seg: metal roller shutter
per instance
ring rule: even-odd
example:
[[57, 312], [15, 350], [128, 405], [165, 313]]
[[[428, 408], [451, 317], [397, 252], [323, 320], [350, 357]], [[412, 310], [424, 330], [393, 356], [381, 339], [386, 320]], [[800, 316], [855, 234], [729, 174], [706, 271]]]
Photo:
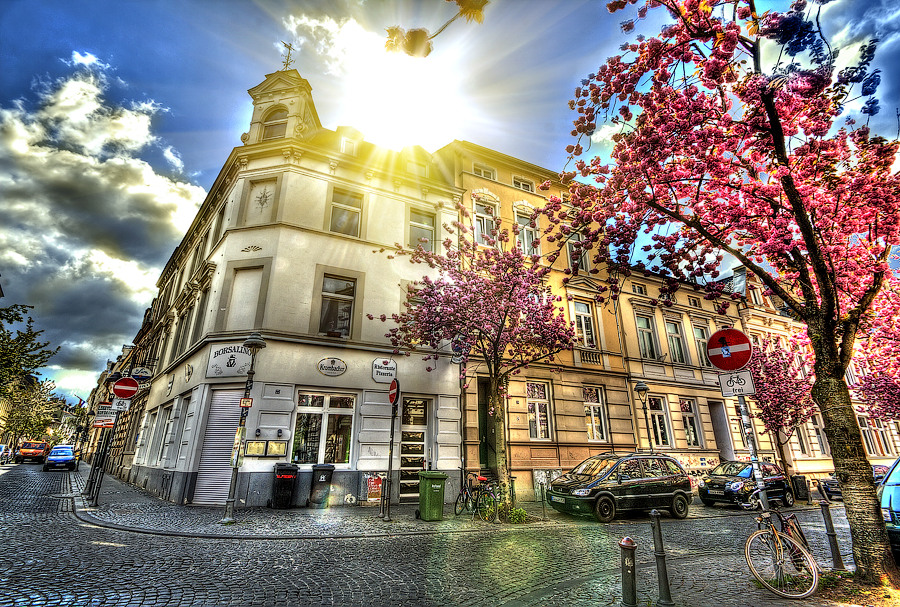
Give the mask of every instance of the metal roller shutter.
[[192, 503], [199, 505], [222, 505], [227, 500], [232, 471], [230, 459], [233, 446], [235, 433], [240, 417], [240, 400], [243, 396], [243, 390], [213, 390], [202, 447]]

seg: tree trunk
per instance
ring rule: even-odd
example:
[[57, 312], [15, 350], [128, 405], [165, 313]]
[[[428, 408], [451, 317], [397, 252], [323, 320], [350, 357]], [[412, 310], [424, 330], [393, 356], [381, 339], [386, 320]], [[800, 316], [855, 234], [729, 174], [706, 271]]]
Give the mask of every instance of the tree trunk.
[[900, 575], [893, 560], [879, 502], [876, 496], [872, 468], [867, 458], [848, 389], [842, 376], [830, 376], [822, 371], [841, 367], [834, 361], [830, 366], [826, 360], [819, 360], [825, 354], [816, 352], [816, 380], [812, 390], [812, 395], [825, 421], [825, 432], [830, 446], [836, 477], [841, 485], [845, 509], [850, 528], [857, 580], [872, 584], [890, 583], [896, 587], [900, 579]]
[[501, 387], [500, 378], [490, 377], [490, 408], [493, 413], [495, 433], [496, 460], [497, 466], [497, 478], [501, 504], [508, 507], [511, 502], [509, 489], [510, 485], [510, 474], [508, 465], [506, 431], [506, 419], [507, 413], [505, 403], [505, 394]]

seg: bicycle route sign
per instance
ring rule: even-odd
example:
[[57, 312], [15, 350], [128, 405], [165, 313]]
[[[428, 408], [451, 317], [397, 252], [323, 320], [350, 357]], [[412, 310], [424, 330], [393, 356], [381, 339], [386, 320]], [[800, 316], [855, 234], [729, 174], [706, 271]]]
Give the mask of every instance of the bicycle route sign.
[[741, 370], [718, 374], [721, 391], [723, 397], [730, 397], [756, 394], [752, 378], [752, 373], [748, 370]]
[[750, 360], [752, 356], [752, 348], [750, 340], [743, 332], [732, 328], [728, 328], [714, 332], [707, 342], [707, 353], [710, 363], [721, 371], [736, 371], [743, 368]]

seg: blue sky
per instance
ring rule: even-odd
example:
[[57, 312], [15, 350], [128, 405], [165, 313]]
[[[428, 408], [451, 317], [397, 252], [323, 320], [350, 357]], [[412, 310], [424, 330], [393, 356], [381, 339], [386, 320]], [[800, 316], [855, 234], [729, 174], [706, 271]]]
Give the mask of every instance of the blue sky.
[[[394, 146], [417, 143], [431, 151], [455, 139], [465, 139], [554, 170], [564, 165], [572, 116], [566, 105], [576, 84], [633, 36], [620, 33], [619, 23], [632, 15], [630, 9], [610, 16], [601, 0], [491, 0], [483, 24], [453, 23], [435, 42], [435, 51], [424, 60], [383, 53], [384, 30], [391, 25], [436, 29], [455, 13], [455, 5], [441, 0], [398, 1], [98, 0], [1, 0], [0, 15], [0, 281], [5, 295], [0, 304], [28, 303], [46, 338], [63, 349], [43, 375], [55, 380], [61, 394], [86, 397], [107, 360], [115, 357], [134, 335], [155, 292], [154, 282], [228, 155], [247, 129], [251, 106], [247, 90], [281, 67], [282, 40], [297, 46], [295, 66], [309, 82], [324, 127], [354, 126], [373, 142]], [[896, 2], [835, 1], [826, 6], [822, 23], [833, 39], [849, 47], [876, 34], [882, 39], [875, 66], [882, 68], [881, 113], [872, 126], [890, 138], [898, 133], [894, 106], [900, 105], [900, 9]], [[653, 36], [666, 15], [652, 13], [637, 31]]]

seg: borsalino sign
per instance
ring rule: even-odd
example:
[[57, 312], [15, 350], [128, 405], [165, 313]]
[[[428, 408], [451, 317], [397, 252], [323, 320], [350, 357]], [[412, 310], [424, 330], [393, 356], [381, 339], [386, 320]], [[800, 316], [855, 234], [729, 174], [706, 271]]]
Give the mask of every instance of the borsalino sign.
[[251, 364], [251, 355], [249, 350], [241, 345], [215, 345], [210, 348], [210, 353], [206, 376], [211, 378], [220, 377], [229, 377], [246, 376]]

